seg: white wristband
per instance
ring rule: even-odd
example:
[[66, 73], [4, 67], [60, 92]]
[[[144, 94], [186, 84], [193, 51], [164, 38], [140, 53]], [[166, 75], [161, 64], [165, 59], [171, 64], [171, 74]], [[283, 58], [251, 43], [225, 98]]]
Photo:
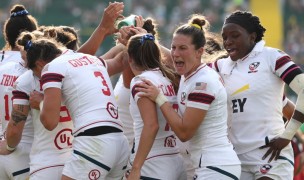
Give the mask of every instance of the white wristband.
[[43, 99], [39, 104], [40, 111], [42, 111], [43, 105], [43, 101], [44, 103]]
[[160, 107], [166, 102], [169, 100], [160, 92], [155, 100], [156, 104]]
[[13, 151], [17, 148], [15, 146], [14, 148], [10, 147], [7, 143], [6, 148], [7, 150], [12, 152]]
[[292, 118], [288, 123], [285, 130], [280, 136], [282, 138], [290, 140], [293, 138], [297, 131], [299, 129], [302, 124], [302, 123]]

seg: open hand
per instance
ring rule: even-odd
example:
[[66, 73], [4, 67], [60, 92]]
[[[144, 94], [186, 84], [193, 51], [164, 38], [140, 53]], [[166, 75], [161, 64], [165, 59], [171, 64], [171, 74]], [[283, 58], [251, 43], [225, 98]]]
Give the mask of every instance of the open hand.
[[116, 2], [112, 3], [110, 2], [107, 8], [105, 8], [102, 19], [100, 23], [100, 27], [102, 27], [107, 33], [105, 34], [112, 34], [118, 31], [115, 27], [115, 21], [120, 17], [124, 17], [122, 16], [124, 5], [122, 2]]
[[155, 102], [155, 101], [157, 97], [160, 92], [159, 89], [148, 80], [144, 79], [142, 79], [143, 82], [136, 84], [136, 90], [142, 92], [138, 94], [140, 95], [138, 96], [143, 97], [147, 97], [151, 100]]
[[263, 160], [265, 159], [271, 154], [270, 158], [268, 162], [270, 163], [273, 159], [277, 160], [280, 154], [281, 150], [287, 146], [290, 142], [290, 140], [282, 138], [279, 137], [272, 140], [267, 144], [260, 147], [260, 149], [269, 148], [268, 150], [262, 158]]

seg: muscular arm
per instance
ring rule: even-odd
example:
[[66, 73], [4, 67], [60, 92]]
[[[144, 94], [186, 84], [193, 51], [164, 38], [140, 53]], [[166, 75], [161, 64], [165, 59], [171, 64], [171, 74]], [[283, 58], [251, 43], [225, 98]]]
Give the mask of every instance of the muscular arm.
[[57, 88], [47, 88], [44, 92], [43, 108], [41, 109], [40, 118], [41, 121], [45, 128], [51, 131], [52, 130], [57, 127], [60, 117], [61, 97], [61, 89]]
[[23, 130], [25, 123], [26, 120], [29, 113], [30, 108], [29, 105], [26, 105], [14, 104], [13, 107], [10, 120], [7, 127], [6, 136], [7, 143], [9, 147], [16, 147], [19, 143], [21, 139]]
[[139, 172], [144, 163], [144, 162], [150, 151], [154, 141], [159, 128], [155, 103], [153, 102], [149, 99], [144, 97], [145, 98], [140, 98], [137, 103], [138, 106], [140, 111], [141, 116], [143, 120], [144, 125], [141, 134], [138, 149], [132, 166], [131, 175], [132, 177], [132, 173]]

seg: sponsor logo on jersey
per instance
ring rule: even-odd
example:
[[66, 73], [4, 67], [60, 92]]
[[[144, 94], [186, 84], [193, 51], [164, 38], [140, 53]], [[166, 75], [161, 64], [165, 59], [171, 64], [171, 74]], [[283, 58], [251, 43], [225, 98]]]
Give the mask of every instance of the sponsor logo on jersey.
[[164, 147], [175, 147], [176, 145], [176, 139], [174, 135], [170, 135], [172, 136], [169, 136], [165, 138]]
[[70, 148], [72, 147], [72, 142], [73, 138], [72, 133], [72, 129], [66, 128], [58, 132], [54, 140], [55, 145], [58, 150], [60, 150]]
[[249, 69], [248, 73], [254, 73], [258, 71], [257, 69], [260, 64], [260, 62], [254, 62], [249, 65]]
[[273, 166], [269, 164], [265, 164], [260, 167], [260, 172], [263, 174], [269, 173], [268, 172], [272, 167]]
[[114, 103], [108, 102], [107, 106], [107, 110], [108, 112], [111, 116], [112, 117], [116, 119], [118, 118], [118, 108], [114, 106], [116, 105], [112, 104]]
[[94, 169], [90, 171], [88, 175], [89, 179], [91, 180], [95, 180], [99, 179], [99, 178], [101, 174], [99, 170], [95, 169]]

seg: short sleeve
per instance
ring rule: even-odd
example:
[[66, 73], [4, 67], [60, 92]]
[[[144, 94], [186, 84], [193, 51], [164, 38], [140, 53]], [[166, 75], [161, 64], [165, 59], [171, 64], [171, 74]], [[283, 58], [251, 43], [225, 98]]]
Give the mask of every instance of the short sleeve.
[[137, 90], [135, 89], [140, 86], [138, 84], [142, 82], [144, 82], [140, 79], [143, 77], [137, 76], [133, 78], [131, 82], [131, 93], [132, 97], [137, 104], [138, 99], [140, 98], [139, 95], [139, 94], [142, 93]]
[[13, 97], [13, 104], [29, 105], [29, 95], [32, 90], [32, 86], [31, 84], [34, 80], [34, 76], [32, 71], [30, 70], [28, 70], [20, 76], [18, 77], [14, 84], [14, 90], [12, 91]]
[[66, 71], [66, 66], [60, 63], [52, 63], [52, 62], [48, 64], [43, 68], [41, 78], [41, 82], [43, 90], [53, 87], [61, 89], [62, 85], [63, 78], [65, 77]]
[[190, 90], [188, 94], [186, 106], [189, 107], [191, 107], [199, 109], [208, 110], [211, 104], [215, 98], [215, 95], [212, 83], [211, 82], [203, 81], [197, 81], [193, 83], [192, 82]]

